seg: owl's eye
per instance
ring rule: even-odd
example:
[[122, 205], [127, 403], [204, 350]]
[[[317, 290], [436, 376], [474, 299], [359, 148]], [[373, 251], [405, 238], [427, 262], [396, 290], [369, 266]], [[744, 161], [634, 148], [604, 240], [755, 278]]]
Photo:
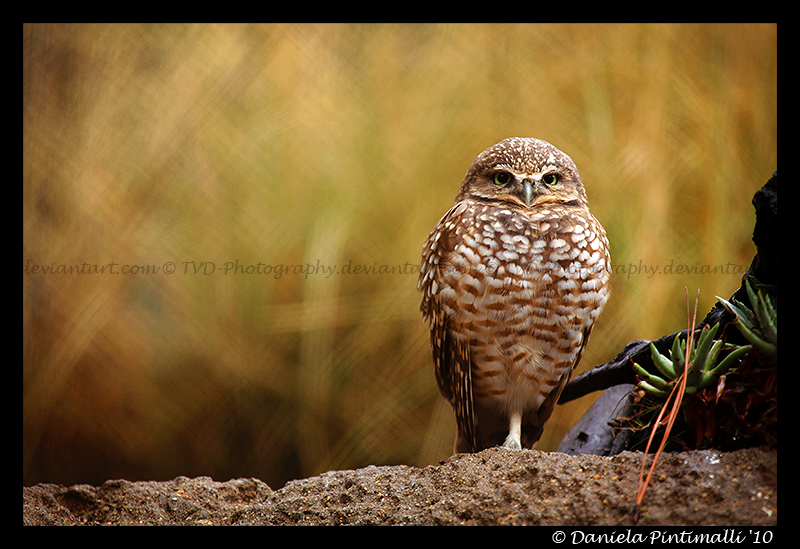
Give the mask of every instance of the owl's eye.
[[497, 185], [501, 186], [506, 184], [511, 181], [511, 175], [506, 172], [499, 172], [494, 175], [493, 182]]
[[558, 182], [559, 178], [557, 174], [556, 174], [550, 173], [552, 174], [546, 174], [542, 179], [543, 182], [548, 185], [554, 185]]

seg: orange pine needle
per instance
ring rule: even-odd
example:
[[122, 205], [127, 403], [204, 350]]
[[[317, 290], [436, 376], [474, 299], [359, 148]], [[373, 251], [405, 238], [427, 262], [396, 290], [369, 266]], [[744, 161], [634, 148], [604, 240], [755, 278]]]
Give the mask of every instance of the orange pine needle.
[[[638, 511], [658, 460], [667, 441], [675, 420], [679, 412], [686, 386], [687, 377], [690, 364], [689, 358], [693, 343], [699, 297], [699, 290], [697, 291], [693, 316], [689, 319], [690, 313], [688, 291], [687, 287], [686, 292], [688, 333], [684, 361], [684, 370], [679, 377], [679, 381], [673, 388], [661, 409], [654, 424], [646, 446], [640, 470], [639, 481], [635, 509], [635, 519], [638, 520]], [[644, 471], [647, 455], [657, 429], [661, 424], [664, 413], [674, 394], [675, 398], [667, 418], [667, 423], [658, 449], [654, 457], [646, 478], [644, 476]]]

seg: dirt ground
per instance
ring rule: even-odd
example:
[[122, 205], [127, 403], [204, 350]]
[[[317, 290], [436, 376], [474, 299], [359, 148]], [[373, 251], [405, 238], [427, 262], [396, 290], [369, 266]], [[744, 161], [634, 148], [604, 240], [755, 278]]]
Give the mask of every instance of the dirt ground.
[[[23, 525], [567, 525], [631, 525], [642, 453], [628, 452], [612, 457], [509, 450], [494, 448], [475, 454], [453, 456], [441, 465], [421, 468], [406, 466], [370, 466], [362, 469], [328, 472], [316, 477], [292, 481], [277, 491], [256, 479], [239, 479], [219, 482], [207, 477], [190, 479], [183, 476], [166, 482], [133, 482], [112, 479], [97, 487], [85, 485], [66, 487], [47, 483], [23, 488]], [[777, 525], [777, 452], [756, 448], [732, 452], [702, 451], [662, 455], [642, 506], [639, 525]]]

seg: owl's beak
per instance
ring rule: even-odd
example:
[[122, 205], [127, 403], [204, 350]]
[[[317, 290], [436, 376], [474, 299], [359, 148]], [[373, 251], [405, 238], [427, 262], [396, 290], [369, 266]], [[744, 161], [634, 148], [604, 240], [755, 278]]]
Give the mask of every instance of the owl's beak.
[[523, 197], [524, 201], [527, 206], [531, 206], [536, 198], [535, 188], [535, 182], [530, 180], [524, 180], [523, 183]]

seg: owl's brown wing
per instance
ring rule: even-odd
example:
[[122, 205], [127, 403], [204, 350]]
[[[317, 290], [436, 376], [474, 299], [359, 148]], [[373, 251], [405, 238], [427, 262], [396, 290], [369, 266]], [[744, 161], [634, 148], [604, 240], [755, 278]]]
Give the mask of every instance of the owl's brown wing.
[[466, 445], [465, 451], [470, 452], [480, 451], [479, 444], [478, 428], [473, 401], [471, 364], [469, 346], [468, 342], [454, 337], [448, 328], [448, 319], [440, 317], [433, 325], [431, 331], [431, 343], [437, 384], [441, 393], [450, 403], [455, 412], [459, 435], [457, 446]]
[[465, 444], [469, 452], [480, 451], [477, 421], [473, 403], [471, 362], [468, 342], [458, 338], [450, 331], [450, 321], [440, 302], [437, 279], [442, 262], [453, 248], [458, 237], [456, 225], [452, 220], [458, 218], [463, 212], [465, 205], [461, 203], [454, 206], [440, 221], [428, 237], [423, 250], [418, 288], [424, 293], [421, 308], [424, 318], [428, 322], [431, 333], [431, 345], [434, 362], [435, 379], [441, 394], [451, 405], [455, 412], [459, 435], [459, 443]]

